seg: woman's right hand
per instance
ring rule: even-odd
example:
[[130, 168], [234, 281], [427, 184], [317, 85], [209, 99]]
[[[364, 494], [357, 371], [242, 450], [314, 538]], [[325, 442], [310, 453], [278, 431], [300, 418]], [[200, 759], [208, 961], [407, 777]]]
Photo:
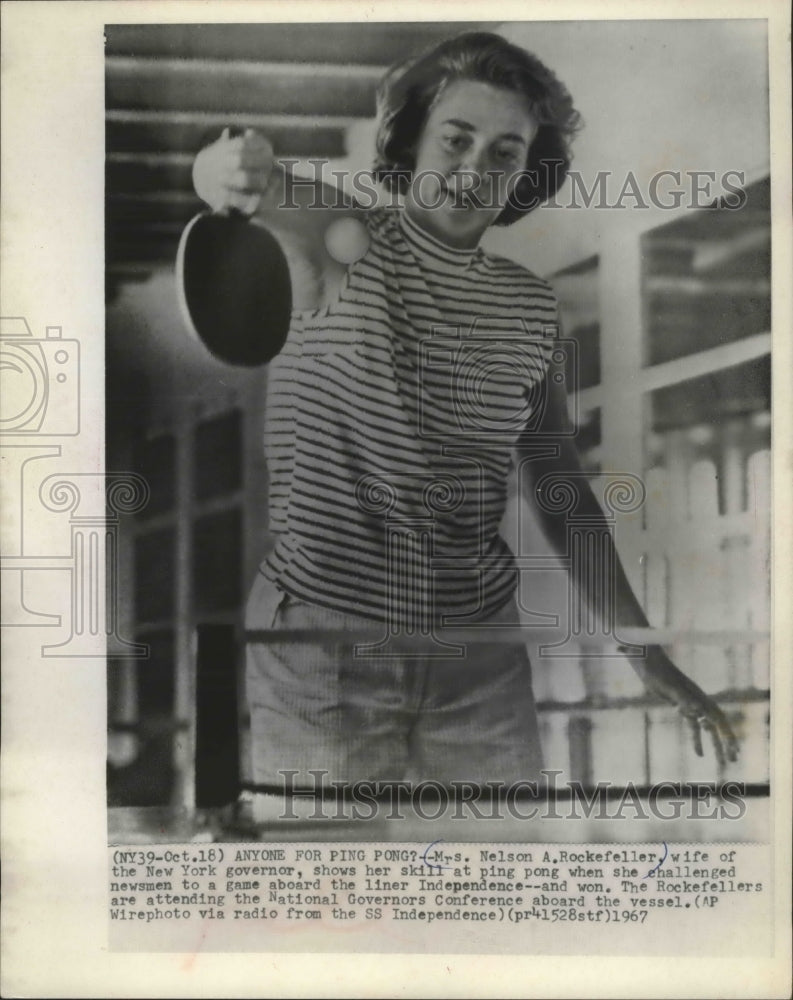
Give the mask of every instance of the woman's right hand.
[[196, 193], [215, 212], [237, 209], [275, 236], [286, 256], [291, 277], [293, 308], [301, 310], [314, 308], [335, 301], [348, 264], [362, 255], [369, 244], [364, 225], [339, 229], [332, 224], [351, 218], [362, 222], [363, 212], [351, 205], [343, 192], [324, 183], [320, 177], [316, 181], [296, 180], [293, 187], [286, 186], [290, 175], [275, 158], [272, 146], [264, 136], [249, 129], [243, 135], [231, 137], [226, 128], [220, 138], [199, 152], [193, 165], [193, 179]]
[[215, 212], [237, 209], [247, 215], [252, 214], [259, 205], [271, 179], [274, 165], [274, 154], [272, 146], [264, 136], [249, 129], [242, 135], [231, 137], [227, 127], [220, 138], [199, 152], [194, 162], [192, 175], [196, 193]]

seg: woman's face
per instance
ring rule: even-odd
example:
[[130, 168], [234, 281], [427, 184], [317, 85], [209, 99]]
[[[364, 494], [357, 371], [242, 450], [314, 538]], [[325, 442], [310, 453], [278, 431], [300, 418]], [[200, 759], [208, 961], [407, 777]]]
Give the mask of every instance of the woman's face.
[[475, 246], [484, 232], [501, 213], [511, 189], [526, 166], [529, 147], [539, 128], [521, 95], [486, 83], [458, 80], [448, 85], [429, 114], [416, 148], [414, 179], [406, 200], [406, 211], [423, 229], [449, 245], [462, 248]]

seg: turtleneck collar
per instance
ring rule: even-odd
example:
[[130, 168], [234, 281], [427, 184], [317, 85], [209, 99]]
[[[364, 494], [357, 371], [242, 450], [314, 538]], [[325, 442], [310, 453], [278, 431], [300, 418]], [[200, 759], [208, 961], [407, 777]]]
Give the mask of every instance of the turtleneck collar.
[[479, 251], [479, 247], [469, 248], [459, 248], [450, 246], [429, 233], [418, 225], [408, 214], [404, 208], [399, 213], [399, 221], [403, 237], [418, 258], [429, 258], [435, 262], [455, 270], [465, 269], [472, 261]]

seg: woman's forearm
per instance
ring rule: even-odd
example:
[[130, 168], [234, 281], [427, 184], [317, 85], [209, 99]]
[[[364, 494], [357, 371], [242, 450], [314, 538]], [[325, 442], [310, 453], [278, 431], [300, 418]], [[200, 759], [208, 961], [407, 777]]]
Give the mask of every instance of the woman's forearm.
[[[646, 615], [629, 582], [611, 533], [609, 524], [588, 482], [581, 476], [576, 475], [572, 483], [576, 496], [575, 517], [586, 521], [587, 532], [597, 535], [597, 563], [593, 566], [589, 561], [593, 552], [590, 546], [584, 545], [579, 548], [583, 558], [574, 560], [572, 571], [572, 581], [591, 614], [602, 613], [604, 608], [612, 609], [614, 621], [602, 622], [602, 626], [628, 626], [645, 627], [649, 624]], [[570, 543], [570, 512], [557, 513], [548, 511], [545, 505], [540, 502], [535, 505], [543, 531], [557, 556], [568, 556]], [[603, 601], [606, 594], [613, 595], [613, 601]], [[536, 489], [535, 481], [530, 479], [529, 488]], [[564, 474], [556, 472], [555, 478], [563, 478]]]

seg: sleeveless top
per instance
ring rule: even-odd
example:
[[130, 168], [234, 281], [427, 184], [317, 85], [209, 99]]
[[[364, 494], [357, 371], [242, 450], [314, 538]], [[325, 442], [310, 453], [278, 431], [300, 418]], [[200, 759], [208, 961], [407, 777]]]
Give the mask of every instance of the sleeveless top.
[[419, 228], [401, 209], [373, 209], [365, 217], [371, 243], [364, 257], [348, 268], [337, 301], [316, 311], [294, 313], [285, 349], [270, 363], [265, 407], [265, 445], [270, 481], [270, 528], [276, 537], [261, 571], [283, 591], [310, 603], [387, 622], [399, 628], [477, 621], [497, 612], [513, 595], [517, 580], [514, 558], [498, 530], [505, 509], [514, 443], [542, 404], [543, 385], [557, 324], [557, 305], [549, 284], [514, 262], [482, 251], [450, 248]]

